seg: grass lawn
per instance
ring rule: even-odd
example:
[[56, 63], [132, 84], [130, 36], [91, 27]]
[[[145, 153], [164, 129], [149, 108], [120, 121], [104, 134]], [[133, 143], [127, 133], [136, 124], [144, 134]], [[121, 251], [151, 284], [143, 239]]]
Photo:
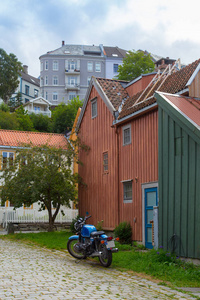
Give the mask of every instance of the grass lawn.
[[[116, 245], [119, 249], [119, 252], [113, 254], [113, 258], [112, 267], [120, 269], [121, 271], [126, 270], [150, 276], [155, 279], [159, 280], [160, 284], [167, 285], [174, 287], [200, 287], [200, 266], [196, 266], [192, 264], [182, 262], [180, 259], [165, 252], [161, 249], [157, 250], [142, 251], [139, 247], [134, 247], [127, 245], [121, 245], [117, 242]], [[67, 238], [72, 235], [71, 232], [65, 231], [61, 231], [59, 232], [51, 232], [29, 233], [23, 233], [1, 236], [0, 239], [8, 239], [16, 241], [21, 241], [26, 243], [59, 250], [66, 250]]]

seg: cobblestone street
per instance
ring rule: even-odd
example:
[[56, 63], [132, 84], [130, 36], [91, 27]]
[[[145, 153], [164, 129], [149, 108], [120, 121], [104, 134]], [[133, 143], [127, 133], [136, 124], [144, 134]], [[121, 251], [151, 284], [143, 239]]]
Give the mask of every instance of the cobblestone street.
[[66, 252], [48, 250], [37, 247], [30, 246], [15, 242], [10, 241], [0, 240], [0, 299], [70, 299], [160, 299], [195, 299], [193, 297], [175, 290], [173, 290], [150, 281], [133, 275], [127, 272], [121, 272], [116, 270], [111, 267], [107, 269], [100, 266], [99, 262], [85, 260], [78, 263]]

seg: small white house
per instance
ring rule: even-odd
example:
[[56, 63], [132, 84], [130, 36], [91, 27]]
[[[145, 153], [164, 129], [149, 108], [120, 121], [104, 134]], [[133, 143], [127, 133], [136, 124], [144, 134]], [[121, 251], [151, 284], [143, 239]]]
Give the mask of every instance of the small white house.
[[39, 114], [48, 115], [46, 116], [51, 117], [51, 113], [50, 109], [51, 103], [47, 100], [42, 97], [38, 97], [38, 98], [33, 99], [29, 101], [23, 105], [26, 112], [27, 110], [28, 114], [32, 114], [31, 113]]

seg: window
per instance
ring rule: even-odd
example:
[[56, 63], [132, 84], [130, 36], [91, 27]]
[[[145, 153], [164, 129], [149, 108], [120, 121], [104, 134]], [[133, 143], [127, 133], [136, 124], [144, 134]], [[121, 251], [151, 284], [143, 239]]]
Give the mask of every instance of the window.
[[124, 203], [131, 203], [132, 201], [132, 180], [128, 181], [123, 182], [124, 200]]
[[57, 92], [53, 92], [53, 101], [57, 101], [58, 99], [58, 93]]
[[28, 95], [29, 95], [29, 86], [27, 85], [25, 85], [25, 94]]
[[96, 63], [95, 66], [95, 71], [97, 72], [101, 72], [101, 63]]
[[131, 125], [126, 125], [128, 126], [124, 126], [123, 129], [123, 145], [127, 145], [131, 143]]
[[88, 67], [87, 65], [88, 72], [92, 72], [93, 70], [93, 62], [88, 62]]
[[29, 99], [25, 98], [25, 103], [29, 102]]
[[104, 152], [103, 155], [103, 165], [104, 173], [107, 173], [108, 171], [108, 152]]
[[2, 168], [5, 169], [5, 168], [13, 165], [14, 155], [14, 153], [12, 152], [3, 152], [2, 157], [3, 155], [2, 162]]
[[48, 70], [48, 61], [45, 61], [45, 70]]
[[34, 89], [34, 96], [37, 97], [38, 97], [39, 91], [36, 89]]
[[70, 92], [69, 95], [69, 99], [70, 101], [74, 98], [76, 97], [76, 93], [72, 92]]
[[58, 61], [53, 61], [53, 70], [56, 71], [58, 70]]
[[91, 101], [91, 108], [92, 118], [95, 118], [97, 115], [97, 99], [95, 99]]
[[89, 86], [91, 79], [91, 77], [87, 77], [87, 85]]
[[46, 92], [45, 95], [45, 99], [48, 100], [48, 92]]
[[53, 85], [58, 85], [58, 76], [53, 76]]
[[119, 72], [118, 71], [118, 67], [119, 65], [118, 64], [114, 64], [113, 67], [114, 74], [115, 73]]
[[40, 85], [43, 86], [44, 84], [44, 80], [41, 76], [40, 83]]
[[68, 84], [72, 86], [78, 85], [77, 84], [77, 77], [75, 76], [69, 76], [68, 79]]
[[48, 85], [48, 76], [45, 76], [45, 85]]
[[40, 107], [38, 106], [34, 106], [34, 110], [35, 112], [40, 111]]

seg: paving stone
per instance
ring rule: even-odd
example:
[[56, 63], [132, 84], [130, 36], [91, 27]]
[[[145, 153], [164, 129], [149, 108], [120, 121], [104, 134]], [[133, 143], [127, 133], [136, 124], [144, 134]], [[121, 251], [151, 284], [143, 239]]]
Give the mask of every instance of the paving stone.
[[78, 263], [67, 252], [57, 251], [35, 247], [16, 242], [0, 240], [0, 300], [10, 299], [8, 300], [17, 299], [37, 299], [44, 300], [49, 299], [60, 300], [64, 299], [95, 300], [114, 300], [121, 299], [125, 300], [136, 299], [142, 300], [157, 299], [161, 300], [164, 299], [194, 299], [194, 297], [166, 287], [160, 286], [155, 283], [140, 277], [132, 275], [128, 272], [121, 272], [113, 268], [104, 268], [100, 266], [99, 262], [85, 260]]

